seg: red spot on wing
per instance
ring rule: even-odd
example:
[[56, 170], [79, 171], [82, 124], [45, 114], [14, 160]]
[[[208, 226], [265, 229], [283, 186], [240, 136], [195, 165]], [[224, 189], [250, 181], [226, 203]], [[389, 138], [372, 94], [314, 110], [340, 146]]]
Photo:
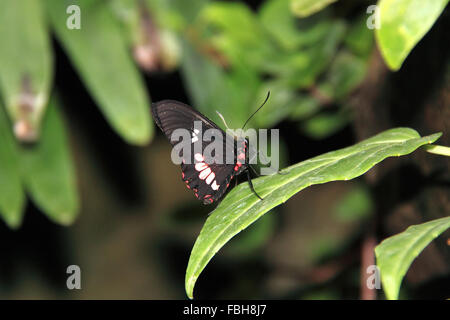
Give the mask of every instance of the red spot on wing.
[[242, 165], [243, 164], [239, 161], [238, 160], [234, 168], [234, 171], [238, 171], [239, 169]]

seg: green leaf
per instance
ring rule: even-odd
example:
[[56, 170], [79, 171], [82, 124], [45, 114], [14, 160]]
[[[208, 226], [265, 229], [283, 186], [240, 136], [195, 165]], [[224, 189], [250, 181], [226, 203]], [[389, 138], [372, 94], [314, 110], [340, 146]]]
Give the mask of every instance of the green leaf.
[[443, 146], [437, 145], [430, 145], [425, 148], [425, 149], [427, 152], [444, 156], [450, 157], [450, 147]]
[[78, 212], [79, 203], [74, 170], [68, 146], [68, 142], [59, 109], [58, 101], [53, 97], [49, 103], [47, 112], [43, 122], [41, 139], [37, 144], [22, 146], [21, 151], [21, 168], [26, 190], [36, 205], [52, 220], [59, 224], [68, 225], [73, 222]]
[[167, 0], [147, 0], [146, 2], [133, 0], [113, 0], [109, 2], [112, 11], [117, 19], [121, 22], [128, 44], [132, 49], [134, 59], [141, 69], [150, 72], [157, 70], [166, 72], [174, 70], [178, 65], [181, 53], [177, 38], [172, 30], [177, 30], [183, 28], [183, 20], [176, 14]]
[[266, 72], [285, 79], [292, 85], [298, 86], [296, 88], [304, 88], [313, 85], [319, 75], [325, 70], [332, 60], [341, 41], [346, 30], [346, 26], [344, 22], [340, 20], [334, 20], [329, 31], [323, 39], [313, 45], [296, 52], [290, 52], [286, 54], [278, 54], [267, 60], [264, 67]]
[[186, 84], [189, 93], [195, 107], [214, 121], [220, 126], [222, 126], [222, 120], [216, 115], [216, 110], [222, 114], [231, 128], [241, 127], [251, 112], [250, 108], [255, 100], [256, 91], [260, 85], [260, 81], [256, 73], [249, 70], [238, 68], [227, 72], [204, 56], [187, 41], [183, 41], [183, 48], [182, 75]]
[[167, 6], [168, 10], [173, 13], [175, 12], [179, 14], [180, 18], [184, 20], [184, 24], [187, 25], [191, 24], [203, 7], [208, 4], [209, 0], [192, 0], [188, 1], [184, 0], [159, 0], [155, 2], [154, 0], [145, 0], [149, 3], [163, 5]]
[[25, 195], [21, 184], [18, 152], [4, 108], [0, 102], [0, 188], [0, 214], [9, 227], [14, 228], [19, 227], [22, 221], [25, 202]]
[[66, 8], [72, 3], [68, 1], [47, 1], [47, 9], [51, 18], [52, 26], [59, 40], [62, 44], [82, 78], [86, 86], [96, 100], [104, 115], [111, 125], [127, 142], [141, 145], [147, 143], [153, 134], [153, 123], [150, 119], [150, 104], [145, 89], [142, 77], [134, 64], [127, 46], [128, 43], [117, 20], [112, 15], [110, 6], [104, 6], [102, 1], [82, 0], [78, 1], [81, 13], [81, 29], [69, 29], [66, 25], [66, 19], [70, 16], [66, 12]]
[[291, 15], [290, 8], [290, 0], [271, 0], [264, 2], [259, 13], [261, 23], [266, 29], [268, 33], [272, 35], [275, 40], [277, 40], [282, 47], [287, 50], [294, 50], [301, 46], [313, 45], [323, 40], [326, 36], [332, 26], [332, 21], [330, 21], [330, 17], [326, 12], [303, 19], [299, 19]]
[[290, 119], [300, 121], [298, 120], [303, 120], [306, 118], [310, 117], [318, 111], [320, 107], [320, 103], [316, 98], [309, 96], [304, 95], [306, 96], [300, 96], [294, 101], [293, 102], [295, 105], [290, 115]]
[[40, 1], [30, 0], [17, 1], [13, 0], [4, 0], [0, 12], [0, 38], [2, 42], [0, 53], [0, 86], [8, 114], [14, 125], [16, 137], [20, 140], [27, 141], [34, 141], [39, 137], [40, 123], [48, 100], [52, 78], [52, 52], [44, 13]]
[[300, 120], [311, 115], [316, 112], [319, 107], [317, 100], [305, 94], [298, 93], [294, 88], [289, 88], [289, 85], [282, 79], [276, 79], [272, 80], [268, 80], [261, 85], [253, 102], [253, 110], [257, 109], [265, 99], [270, 90], [270, 96], [263, 108], [258, 111], [249, 123], [249, 127], [262, 128], [269, 128], [273, 127], [284, 119], [288, 118], [298, 120]]
[[235, 2], [215, 2], [205, 7], [199, 15], [195, 25], [200, 37], [206, 44], [215, 48], [226, 56], [232, 66], [251, 68], [257, 69], [264, 64], [270, 54], [273, 54], [274, 48], [271, 44], [268, 35], [255, 15], [248, 6], [243, 3]]
[[421, 224], [408, 227], [406, 231], [386, 239], [379, 244], [375, 249], [377, 261], [377, 265], [379, 269], [384, 290], [388, 299], [397, 299], [399, 292], [402, 280], [412, 262], [430, 242], [450, 227], [450, 217], [438, 219]]
[[140, 8], [144, 7], [141, 1], [141, 4], [134, 0], [113, 0], [109, 2], [112, 12], [117, 19], [121, 22], [124, 29], [126, 35], [126, 39], [129, 41], [129, 45], [134, 45], [139, 44], [145, 40], [147, 40], [142, 33], [145, 30], [142, 26], [140, 14], [141, 16]]
[[343, 128], [349, 121], [349, 114], [342, 112], [322, 112], [309, 119], [303, 123], [300, 123], [300, 127], [303, 133], [310, 137], [314, 139], [319, 140], [326, 138], [334, 134]]
[[363, 13], [353, 22], [346, 36], [345, 41], [346, 46], [350, 49], [353, 53], [362, 58], [368, 59], [372, 51], [374, 44], [374, 34], [372, 30], [367, 27], [367, 14]]
[[306, 17], [315, 13], [321, 10], [330, 4], [338, 0], [291, 0], [291, 10], [293, 14], [299, 17]]
[[235, 235], [250, 225], [271, 209], [284, 202], [303, 189], [311, 185], [324, 183], [337, 180], [350, 180], [363, 174], [376, 164], [388, 157], [409, 154], [422, 145], [432, 143], [441, 135], [440, 133], [421, 138], [415, 130], [407, 128], [396, 128], [384, 132], [350, 147], [327, 153], [284, 169], [281, 174], [263, 176], [253, 180], [255, 191], [265, 199], [260, 201], [252, 192], [246, 183], [241, 183], [228, 194], [208, 218], [192, 250], [186, 273], [185, 281], [186, 293], [192, 299], [194, 286], [199, 275], [218, 250], [224, 245]]
[[379, 4], [380, 24], [380, 28], [376, 30], [376, 38], [383, 57], [390, 69], [395, 70], [399, 69], [410, 52], [415, 46], [429, 30], [442, 12], [447, 4], [449, 0], [436, 0], [432, 1], [414, 0], [381, 0]]
[[188, 92], [193, 104], [204, 114], [208, 109], [209, 104], [212, 100], [211, 93], [218, 86], [222, 85], [224, 81], [224, 77], [223, 72], [220, 67], [214, 64], [203, 56], [192, 45], [192, 44], [185, 40], [183, 43], [183, 56], [181, 72], [183, 80], [187, 87]]
[[366, 61], [347, 50], [344, 49], [339, 51], [339, 52], [329, 68], [324, 78], [319, 85], [319, 90], [326, 96], [334, 100], [339, 100], [344, 98], [362, 82], [366, 74], [367, 65]]
[[297, 105], [293, 103], [297, 96], [295, 89], [289, 87], [285, 82], [278, 79], [270, 80], [263, 83], [259, 89], [255, 100], [253, 104], [255, 109], [259, 107], [266, 97], [270, 90], [270, 97], [263, 108], [255, 115], [250, 123], [250, 127], [256, 122], [256, 127], [263, 128], [268, 128], [272, 127], [292, 112], [292, 111]]

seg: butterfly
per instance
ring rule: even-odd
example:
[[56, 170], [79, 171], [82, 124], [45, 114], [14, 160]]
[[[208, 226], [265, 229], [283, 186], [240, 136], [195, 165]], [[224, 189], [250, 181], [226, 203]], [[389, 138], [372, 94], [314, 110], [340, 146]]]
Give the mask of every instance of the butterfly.
[[[247, 139], [236, 139], [225, 132], [212, 121], [188, 105], [178, 101], [172, 100], [165, 100], [152, 104], [152, 115], [157, 125], [175, 148], [179, 141], [172, 141], [172, 135], [176, 129], [185, 129], [189, 131], [192, 144], [200, 144], [199, 153], [191, 152], [191, 154], [181, 154], [182, 160], [181, 166], [182, 174], [182, 178], [185, 183], [187, 188], [192, 190], [195, 196], [205, 204], [211, 204], [221, 199], [229, 187], [232, 179], [244, 172], [246, 172], [251, 189], [259, 199], [263, 200], [255, 191], [252, 184], [249, 170], [249, 148]], [[204, 152], [209, 142], [199, 138], [199, 135], [209, 129], [216, 129], [224, 137], [222, 141], [222, 148], [216, 151], [214, 159], [223, 161], [206, 161]], [[230, 164], [225, 161], [226, 155], [233, 154], [233, 160]], [[243, 127], [257, 111], [262, 107], [269, 97], [269, 94], [264, 103], [246, 122]], [[200, 128], [195, 126], [194, 123], [201, 124]]]

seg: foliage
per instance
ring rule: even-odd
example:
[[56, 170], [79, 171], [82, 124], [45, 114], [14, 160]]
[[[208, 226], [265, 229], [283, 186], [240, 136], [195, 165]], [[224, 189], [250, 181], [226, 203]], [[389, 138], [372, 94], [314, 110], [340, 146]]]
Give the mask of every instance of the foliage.
[[191, 299], [195, 283], [199, 275], [206, 265], [219, 249], [235, 235], [247, 227], [272, 208], [286, 201], [296, 193], [309, 186], [339, 180], [348, 180], [358, 177], [367, 171], [377, 163], [388, 157], [409, 154], [420, 146], [434, 142], [441, 134], [436, 134], [422, 138], [414, 130], [406, 128], [399, 128], [386, 131], [350, 147], [327, 153], [284, 169], [278, 174], [260, 177], [254, 180], [254, 187], [264, 200], [259, 200], [251, 191], [247, 184], [241, 184], [230, 192], [230, 193], [211, 214], [199, 235], [192, 251], [186, 274], [186, 292]]
[[438, 219], [421, 224], [408, 227], [406, 231], [386, 239], [377, 246], [375, 250], [384, 290], [388, 299], [397, 299], [398, 297], [402, 280], [412, 262], [429, 243], [443, 232], [450, 228], [450, 217]]
[[12, 134], [10, 131], [9, 124], [6, 113], [4, 111], [3, 106], [0, 105], [0, 138], [1, 140], [0, 147], [0, 212], [5, 222], [12, 228], [16, 228], [20, 225], [22, 218], [22, 214], [25, 201], [25, 195], [21, 183], [18, 148], [17, 147]]
[[[53, 71], [52, 54], [50, 46], [50, 37], [48, 28], [45, 18], [45, 12], [41, 2], [30, 0], [21, 1], [7, 0], [2, 3], [2, 10], [0, 10], [0, 37], [2, 41], [2, 50], [0, 50], [0, 89], [9, 116], [15, 125], [15, 134], [20, 140], [33, 141], [38, 137], [42, 120], [50, 94]], [[19, 130], [21, 125], [26, 130]], [[30, 98], [34, 101], [29, 102]]]
[[78, 3], [83, 9], [83, 25], [81, 29], [77, 30], [68, 29], [66, 25], [66, 15], [61, 14], [67, 6], [63, 1], [54, 2], [49, 0], [46, 7], [52, 27], [57, 37], [64, 47], [83, 80], [111, 125], [126, 141], [136, 144], [144, 144], [148, 143], [152, 131], [148, 111], [149, 102], [144, 87], [142, 79], [129, 54], [126, 39], [122, 34], [120, 26], [110, 10], [97, 6], [87, 4], [93, 1], [85, 0]]
[[338, 0], [291, 0], [291, 9], [293, 13], [299, 17], [305, 17], [315, 13], [321, 10], [328, 5]]
[[380, 28], [376, 30], [376, 36], [383, 56], [389, 67], [393, 70], [398, 70], [410, 52], [429, 30], [442, 12], [448, 3], [448, 0], [429, 1], [413, 0], [381, 0], [379, 4], [380, 8]]

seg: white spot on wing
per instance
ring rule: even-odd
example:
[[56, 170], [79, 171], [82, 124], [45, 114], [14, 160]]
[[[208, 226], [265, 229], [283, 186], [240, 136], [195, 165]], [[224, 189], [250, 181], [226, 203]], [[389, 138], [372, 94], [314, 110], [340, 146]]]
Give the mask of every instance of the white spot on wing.
[[203, 162], [204, 160], [204, 156], [202, 154], [198, 153], [197, 152], [194, 156], [195, 160], [199, 162]]
[[216, 182], [216, 181], [215, 179], [211, 186], [212, 189], [214, 190], [218, 190], [220, 186], [221, 185], [217, 185]]
[[212, 172], [207, 178], [205, 181], [208, 185], [211, 184], [211, 183], [214, 179], [215, 178], [215, 174]]
[[203, 180], [212, 172], [210, 168], [209, 167], [207, 168], [200, 173], [199, 176], [200, 179]]
[[201, 163], [197, 163], [195, 166], [195, 168], [197, 171], [201, 171], [209, 167], [208, 166], [206, 163], [202, 162], [199, 162]]

